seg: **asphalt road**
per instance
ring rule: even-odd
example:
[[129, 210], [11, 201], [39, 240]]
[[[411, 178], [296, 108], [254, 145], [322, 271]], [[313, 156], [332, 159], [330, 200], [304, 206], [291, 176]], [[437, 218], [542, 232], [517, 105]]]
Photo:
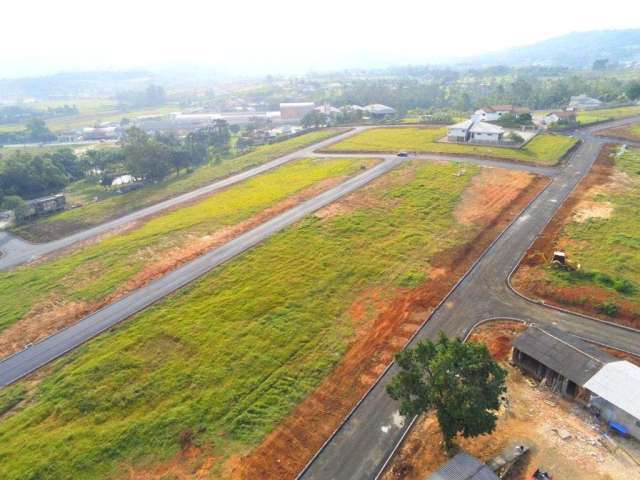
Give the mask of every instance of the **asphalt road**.
[[7, 358], [0, 363], [0, 387], [11, 383], [80, 345], [105, 330], [115, 325], [203, 275], [209, 271], [261, 242], [267, 238], [311, 213], [358, 189], [402, 163], [403, 159], [396, 157], [392, 157], [331, 189], [326, 191], [315, 197], [298, 205], [175, 270], [81, 320], [77, 323]]
[[[531, 244], [542, 231], [581, 179], [588, 173], [604, 143], [612, 140], [594, 137], [591, 133], [606, 125], [601, 125], [576, 133], [582, 138], [583, 143], [545, 189], [488, 249], [418, 331], [408, 346], [426, 338], [436, 338], [439, 332], [464, 338], [478, 322], [494, 318], [508, 318], [543, 324], [553, 324], [588, 340], [640, 355], [640, 332], [549, 307], [527, 300], [510, 289], [508, 280]], [[368, 393], [356, 406], [341, 426], [301, 473], [298, 478], [306, 480], [352, 480], [377, 478], [408, 431], [413, 420], [398, 421], [398, 405], [386, 394], [386, 386], [397, 372], [395, 364], [390, 366]], [[633, 120], [613, 122], [619, 125]]]
[[166, 200], [105, 223], [52, 242], [37, 244], [30, 243], [5, 231], [0, 231], [0, 270], [8, 269], [36, 259], [40, 257], [70, 246], [78, 242], [92, 238], [124, 225], [178, 205], [215, 192], [275, 168], [296, 159], [309, 157], [316, 150], [358, 133], [367, 127], [357, 127], [346, 132], [322, 141], [271, 161], [178, 196]]

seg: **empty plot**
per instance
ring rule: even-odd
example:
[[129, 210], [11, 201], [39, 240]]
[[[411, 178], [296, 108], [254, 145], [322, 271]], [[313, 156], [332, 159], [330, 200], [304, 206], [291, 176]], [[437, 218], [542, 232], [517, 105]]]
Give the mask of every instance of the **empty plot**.
[[[461, 273], [444, 267], [452, 263], [464, 269], [465, 253], [491, 241], [480, 234], [506, 211], [511, 219], [516, 204], [522, 206], [522, 192], [536, 182], [528, 173], [495, 171], [468, 165], [461, 176], [457, 165], [413, 161], [402, 166], [355, 193], [291, 227], [145, 311], [55, 363], [41, 380], [26, 380], [1, 391], [10, 407], [0, 423], [0, 477], [11, 479], [29, 477], [68, 478], [82, 471], [84, 478], [126, 477], [137, 472], [140, 476], [194, 475], [196, 471], [218, 478], [239, 477], [256, 465], [242, 459], [268, 438], [277, 440], [282, 421], [325, 380], [340, 387], [325, 400], [341, 399], [346, 402], [334, 409], [317, 405], [313, 413], [323, 427], [309, 423], [308, 440], [303, 447], [312, 449], [355, 397], [361, 393], [417, 326], [428, 308]], [[492, 200], [493, 217], [475, 218], [464, 214], [463, 202], [481, 201], [486, 178], [494, 192], [496, 174], [503, 177], [505, 194], [502, 202]], [[287, 441], [287, 450], [296, 462], [304, 462], [307, 452]], [[288, 478], [272, 471], [251, 478]], [[282, 458], [278, 455], [259, 455], [262, 460]], [[342, 371], [341, 381], [326, 375]]]
[[443, 127], [434, 128], [398, 127], [396, 128], [381, 128], [368, 130], [330, 146], [326, 151], [337, 152], [382, 152], [393, 153], [404, 150], [418, 152], [478, 156], [548, 165], [555, 165], [562, 157], [577, 141], [573, 138], [559, 135], [541, 134], [537, 136], [521, 149], [498, 147], [443, 143], [436, 142], [447, 135], [447, 129]]

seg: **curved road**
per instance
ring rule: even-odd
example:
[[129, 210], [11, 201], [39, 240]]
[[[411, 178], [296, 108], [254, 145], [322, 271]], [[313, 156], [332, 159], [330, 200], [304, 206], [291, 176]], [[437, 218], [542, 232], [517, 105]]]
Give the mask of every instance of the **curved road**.
[[194, 190], [163, 201], [110, 221], [58, 240], [39, 244], [33, 244], [4, 231], [0, 231], [0, 270], [11, 268], [70, 246], [78, 242], [92, 238], [129, 223], [208, 194], [210, 194], [280, 166], [293, 160], [311, 156], [316, 149], [323, 148], [331, 144], [361, 132], [367, 127], [356, 127], [344, 133], [332, 137], [260, 165]]
[[[415, 334], [408, 346], [413, 346], [424, 338], [436, 338], [439, 332], [464, 338], [479, 321], [495, 318], [508, 318], [557, 326], [590, 341], [640, 355], [640, 331], [634, 330], [541, 305], [524, 298], [509, 288], [508, 279], [530, 246], [583, 177], [587, 174], [605, 143], [610, 143], [611, 139], [594, 137], [593, 133], [602, 128], [640, 120], [636, 118], [603, 124], [576, 132], [583, 142], [548, 186], [493, 243]], [[375, 479], [379, 476], [415, 420], [402, 423], [397, 422], [398, 404], [387, 395], [386, 386], [397, 372], [397, 367], [392, 364], [346, 418], [344, 422], [299, 475], [298, 479], [337, 480]]]

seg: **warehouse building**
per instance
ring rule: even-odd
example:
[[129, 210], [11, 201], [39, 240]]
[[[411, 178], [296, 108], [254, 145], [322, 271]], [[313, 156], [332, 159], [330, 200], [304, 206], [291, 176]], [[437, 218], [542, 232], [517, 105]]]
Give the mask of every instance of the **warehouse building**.
[[299, 120], [309, 113], [314, 110], [315, 106], [314, 102], [299, 102], [297, 103], [280, 103], [280, 118], [283, 120]]

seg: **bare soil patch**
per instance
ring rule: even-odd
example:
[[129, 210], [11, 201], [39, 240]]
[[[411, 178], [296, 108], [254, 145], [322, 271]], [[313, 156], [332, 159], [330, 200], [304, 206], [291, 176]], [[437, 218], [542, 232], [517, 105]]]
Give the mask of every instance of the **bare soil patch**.
[[[510, 475], [511, 480], [529, 479], [535, 469], [541, 467], [549, 471], [555, 478], [593, 480], [607, 480], [621, 478], [636, 478], [640, 470], [625, 458], [609, 452], [605, 446], [602, 435], [603, 429], [586, 410], [574, 403], [563, 399], [527, 378], [516, 368], [505, 362], [510, 355], [511, 341], [526, 327], [516, 322], [501, 321], [482, 325], [475, 330], [469, 340], [487, 343], [489, 349], [508, 371], [507, 388], [507, 400], [501, 409], [496, 430], [491, 434], [469, 439], [459, 439], [458, 444], [462, 449], [486, 462], [512, 443], [524, 442], [531, 447], [531, 451]], [[448, 460], [441, 445], [441, 434], [434, 416], [428, 415], [418, 421], [384, 475], [383, 480], [422, 480]], [[558, 434], [562, 429], [572, 436], [564, 441]]]
[[[549, 264], [554, 251], [570, 249], [570, 240], [562, 237], [562, 230], [572, 221], [584, 222], [591, 218], [607, 218], [613, 213], [613, 206], [607, 202], [597, 202], [593, 199], [599, 195], [623, 192], [632, 186], [633, 182], [625, 173], [616, 171], [611, 155], [615, 149], [615, 145], [607, 145], [602, 150], [592, 169], [565, 202], [545, 229], [528, 251], [512, 279], [513, 286], [528, 297], [541, 299], [550, 304], [565, 308], [569, 308], [583, 314], [598, 317], [602, 315], [597, 306], [604, 304], [611, 298], [612, 294], [595, 285], [578, 285], [564, 286], [549, 283], [540, 267]], [[636, 328], [640, 327], [638, 307], [633, 302], [619, 299], [616, 303], [618, 308], [615, 322]]]
[[603, 136], [621, 139], [622, 140], [636, 141], [640, 141], [640, 137], [633, 128], [638, 126], [638, 124], [630, 124], [618, 127], [598, 130], [597, 134]]
[[[490, 243], [522, 210], [546, 184], [547, 180], [521, 173], [526, 178], [519, 193], [508, 202], [495, 202], [488, 209], [479, 193], [474, 198], [487, 213], [476, 220], [484, 227], [477, 236], [460, 247], [443, 252], [431, 262], [432, 269], [428, 280], [415, 289], [397, 288], [362, 292], [349, 310], [357, 332], [345, 356], [325, 381], [294, 410], [260, 445], [247, 455], [233, 458], [223, 469], [225, 478], [242, 479], [293, 479], [312, 456], [337, 427], [349, 411], [381, 374], [397, 352], [403, 348], [413, 334], [457, 281]], [[353, 202], [368, 201], [367, 188], [338, 202], [341, 206], [333, 207], [334, 211], [347, 207]]]
[[[75, 323], [84, 317], [111, 303], [205, 253], [210, 250], [225, 243], [302, 202], [309, 199], [338, 184], [342, 178], [328, 179], [282, 201], [242, 222], [200, 236], [192, 235], [185, 241], [166, 249], [150, 249], [144, 252], [147, 266], [110, 295], [95, 302], [81, 302], [52, 297], [45, 302], [37, 305], [23, 318], [0, 333], [0, 352], [5, 356], [12, 354], [31, 344]], [[96, 264], [95, 268], [99, 270], [101, 265]], [[93, 271], [90, 266], [87, 271]], [[130, 225], [127, 229], [134, 228]]]

